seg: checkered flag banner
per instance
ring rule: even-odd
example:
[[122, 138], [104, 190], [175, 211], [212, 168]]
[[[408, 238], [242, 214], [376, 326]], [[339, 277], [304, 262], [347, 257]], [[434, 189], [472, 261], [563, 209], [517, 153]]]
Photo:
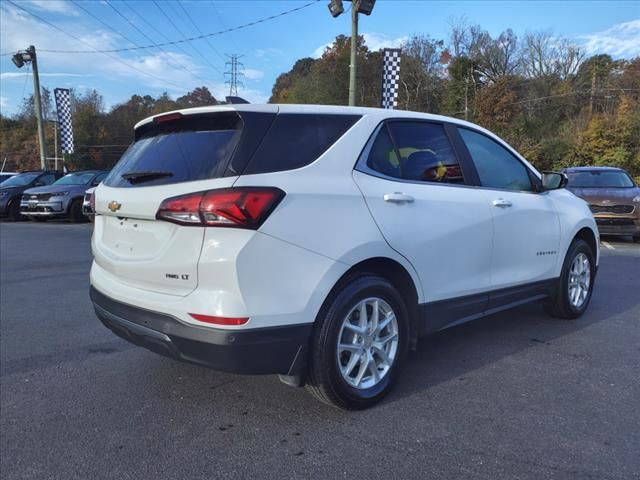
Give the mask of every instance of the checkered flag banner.
[[61, 149], [63, 153], [74, 153], [73, 129], [71, 115], [70, 93], [69, 89], [56, 88], [54, 91], [58, 121], [58, 125], [61, 142]]
[[401, 51], [400, 49], [384, 49], [383, 54], [382, 98], [381, 104], [382, 108], [388, 109], [392, 109], [397, 106], [398, 87], [400, 71]]

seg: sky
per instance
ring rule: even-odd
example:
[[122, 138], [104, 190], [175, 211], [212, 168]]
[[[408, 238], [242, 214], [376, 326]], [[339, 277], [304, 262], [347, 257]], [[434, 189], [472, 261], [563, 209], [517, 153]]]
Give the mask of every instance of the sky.
[[[324, 47], [340, 34], [350, 35], [350, 14], [332, 18], [327, 7], [328, 0], [244, 0], [226, 1], [192, 0], [0, 0], [0, 99], [0, 110], [3, 115], [14, 115], [25, 97], [33, 91], [32, 79], [27, 67], [16, 69], [7, 53], [36, 45], [41, 84], [49, 88], [97, 89], [103, 96], [106, 109], [123, 102], [134, 94], [159, 95], [164, 92], [175, 98], [198, 86], [206, 85], [216, 97], [221, 99], [228, 94], [225, 78], [227, 55], [238, 54], [245, 70], [239, 95], [254, 103], [267, 102], [277, 75], [289, 70], [298, 58], [320, 56]], [[640, 1], [486, 1], [378, 0], [371, 16], [360, 15], [360, 32], [371, 50], [397, 46], [411, 34], [422, 34], [446, 40], [452, 19], [464, 17], [469, 24], [478, 24], [495, 36], [509, 27], [519, 36], [528, 31], [549, 30], [580, 45], [587, 54], [607, 53], [616, 58], [640, 57]], [[243, 26], [258, 20], [264, 21], [247, 27], [197, 40], [158, 47], [107, 53], [60, 53], [71, 50], [116, 50], [175, 41]], [[271, 20], [267, 17], [286, 13]]]

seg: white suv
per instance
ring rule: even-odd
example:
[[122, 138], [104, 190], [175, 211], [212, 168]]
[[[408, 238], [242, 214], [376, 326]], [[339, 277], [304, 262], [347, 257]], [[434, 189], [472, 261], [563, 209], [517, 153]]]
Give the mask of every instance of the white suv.
[[279, 374], [286, 384], [307, 386], [317, 398], [343, 408], [364, 408], [379, 400], [397, 379], [403, 358], [421, 336], [529, 301], [543, 300], [554, 316], [574, 319], [584, 312], [590, 300], [599, 258], [598, 228], [586, 203], [564, 189], [563, 174], [541, 174], [502, 140], [476, 125], [450, 118], [411, 112], [361, 108], [279, 105], [237, 105], [189, 109], [155, 116], [135, 125], [135, 141], [94, 194], [95, 228], [92, 243], [91, 295], [99, 320], [121, 337], [161, 354], [226, 371], [250, 374]]

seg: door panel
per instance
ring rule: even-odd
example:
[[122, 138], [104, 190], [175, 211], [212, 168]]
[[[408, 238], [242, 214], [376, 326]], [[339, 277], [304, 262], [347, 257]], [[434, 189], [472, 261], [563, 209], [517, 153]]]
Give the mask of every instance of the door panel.
[[397, 181], [354, 171], [354, 177], [379, 228], [390, 246], [410, 261], [420, 276], [424, 297], [429, 301], [448, 299], [488, 291], [491, 284], [490, 270], [493, 232], [490, 207], [484, 200], [484, 192], [473, 188], [434, 184]]
[[551, 278], [554, 274], [560, 239], [559, 219], [552, 201], [546, 193], [535, 192], [532, 180], [533, 172], [506, 146], [481, 132], [466, 128], [457, 128], [479, 177], [480, 189], [492, 214], [494, 234], [492, 257], [492, 289], [499, 289]]
[[560, 233], [559, 220], [552, 201], [547, 194], [491, 190], [483, 190], [486, 203], [491, 207], [494, 229], [492, 272], [492, 290], [550, 278], [554, 275], [559, 246]]

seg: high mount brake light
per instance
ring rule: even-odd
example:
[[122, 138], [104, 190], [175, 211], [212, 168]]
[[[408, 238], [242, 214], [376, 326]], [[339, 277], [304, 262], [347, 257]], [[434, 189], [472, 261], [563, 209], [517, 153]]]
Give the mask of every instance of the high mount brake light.
[[171, 222], [187, 226], [216, 226], [253, 229], [258, 229], [276, 207], [285, 195], [283, 191], [274, 187], [237, 187], [198, 192], [169, 198], [163, 201], [156, 215], [157, 219]]
[[175, 113], [171, 113], [157, 116], [153, 118], [153, 122], [156, 123], [161, 123], [180, 119], [183, 115], [182, 114], [178, 112], [173, 112]]

